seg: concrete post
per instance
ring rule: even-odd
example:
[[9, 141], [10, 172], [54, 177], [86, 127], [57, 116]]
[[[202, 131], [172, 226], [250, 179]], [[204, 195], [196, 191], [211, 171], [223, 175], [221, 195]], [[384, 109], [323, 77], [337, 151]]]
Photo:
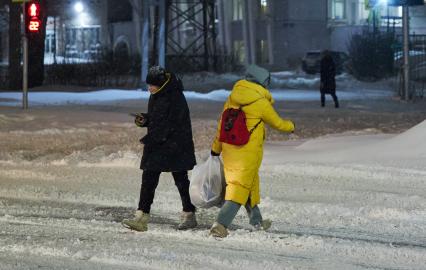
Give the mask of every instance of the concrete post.
[[268, 1], [267, 14], [267, 30], [268, 48], [268, 52], [269, 64], [272, 65], [274, 64], [274, 52], [273, 54], [274, 46], [274, 40], [273, 33], [274, 25], [273, 6], [274, 2], [272, 1]]
[[251, 64], [256, 64], [256, 33], [255, 14], [253, 8], [254, 1], [252, 0], [248, 0], [248, 23], [250, 35], [249, 36], [250, 48], [251, 48], [250, 52]]
[[247, 65], [251, 64], [255, 64], [255, 44], [254, 46], [255, 36], [254, 29], [253, 16], [252, 1], [250, 0], [244, 0], [243, 3], [243, 33], [245, 49], [245, 61]]
[[403, 7], [403, 39], [404, 39], [403, 43], [404, 69], [404, 98], [407, 102], [409, 100], [410, 74], [409, 53], [409, 8], [406, 4]]
[[142, 46], [141, 73], [141, 77], [142, 87], [145, 86], [146, 81], [146, 77], [148, 73], [149, 57], [149, 26], [150, 4], [150, 0], [144, 0], [143, 3], [143, 18], [142, 34], [141, 36], [142, 38], [141, 42]]
[[165, 67], [166, 63], [166, 57], [165, 59], [166, 51], [166, 4], [166, 0], [159, 0], [159, 21], [158, 42], [158, 64], [163, 67]]

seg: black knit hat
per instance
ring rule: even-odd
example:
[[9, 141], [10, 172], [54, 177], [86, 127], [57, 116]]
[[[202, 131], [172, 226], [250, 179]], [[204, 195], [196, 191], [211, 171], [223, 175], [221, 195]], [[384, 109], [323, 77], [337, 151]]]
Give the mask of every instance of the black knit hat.
[[154, 66], [149, 69], [146, 79], [146, 83], [150, 85], [161, 86], [167, 81], [166, 70], [160, 66]]

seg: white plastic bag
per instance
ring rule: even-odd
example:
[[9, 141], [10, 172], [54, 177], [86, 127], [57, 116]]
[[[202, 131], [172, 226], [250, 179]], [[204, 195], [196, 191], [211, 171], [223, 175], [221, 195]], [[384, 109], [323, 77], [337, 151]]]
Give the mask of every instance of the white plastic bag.
[[191, 201], [196, 207], [203, 208], [209, 208], [215, 206], [220, 207], [224, 200], [225, 180], [223, 170], [223, 166], [221, 161], [219, 157], [215, 156], [211, 156], [203, 163], [195, 166], [193, 170], [190, 179], [190, 185], [189, 190]]

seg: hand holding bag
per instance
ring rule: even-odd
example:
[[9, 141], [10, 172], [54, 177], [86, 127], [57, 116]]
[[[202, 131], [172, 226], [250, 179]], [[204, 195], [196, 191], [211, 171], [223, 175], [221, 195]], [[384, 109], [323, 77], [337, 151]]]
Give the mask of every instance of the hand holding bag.
[[192, 174], [190, 178], [190, 185], [189, 190], [191, 201], [196, 207], [201, 208], [209, 208], [215, 206], [220, 207], [224, 199], [225, 181], [222, 163], [219, 156], [209, 156], [209, 158], [203, 163], [194, 167]]

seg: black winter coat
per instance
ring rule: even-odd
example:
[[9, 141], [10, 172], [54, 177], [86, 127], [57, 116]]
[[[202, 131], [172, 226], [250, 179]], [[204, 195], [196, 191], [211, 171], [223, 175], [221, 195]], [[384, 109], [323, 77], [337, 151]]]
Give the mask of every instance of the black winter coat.
[[193, 169], [196, 163], [194, 151], [194, 147], [189, 109], [185, 98], [183, 94], [183, 87], [181, 82], [175, 75], [171, 74], [171, 79], [160, 92], [151, 95], [148, 104], [148, 113], [146, 114], [147, 122], [144, 124], [148, 129], [147, 135], [140, 140], [144, 145], [143, 155], [140, 167], [143, 170], [147, 170], [163, 172], [185, 171]]
[[321, 86], [320, 91], [324, 93], [335, 93], [336, 89], [336, 83], [335, 79], [336, 73], [336, 69], [334, 61], [332, 57], [330, 56], [324, 56], [321, 61], [320, 65], [321, 81]]

